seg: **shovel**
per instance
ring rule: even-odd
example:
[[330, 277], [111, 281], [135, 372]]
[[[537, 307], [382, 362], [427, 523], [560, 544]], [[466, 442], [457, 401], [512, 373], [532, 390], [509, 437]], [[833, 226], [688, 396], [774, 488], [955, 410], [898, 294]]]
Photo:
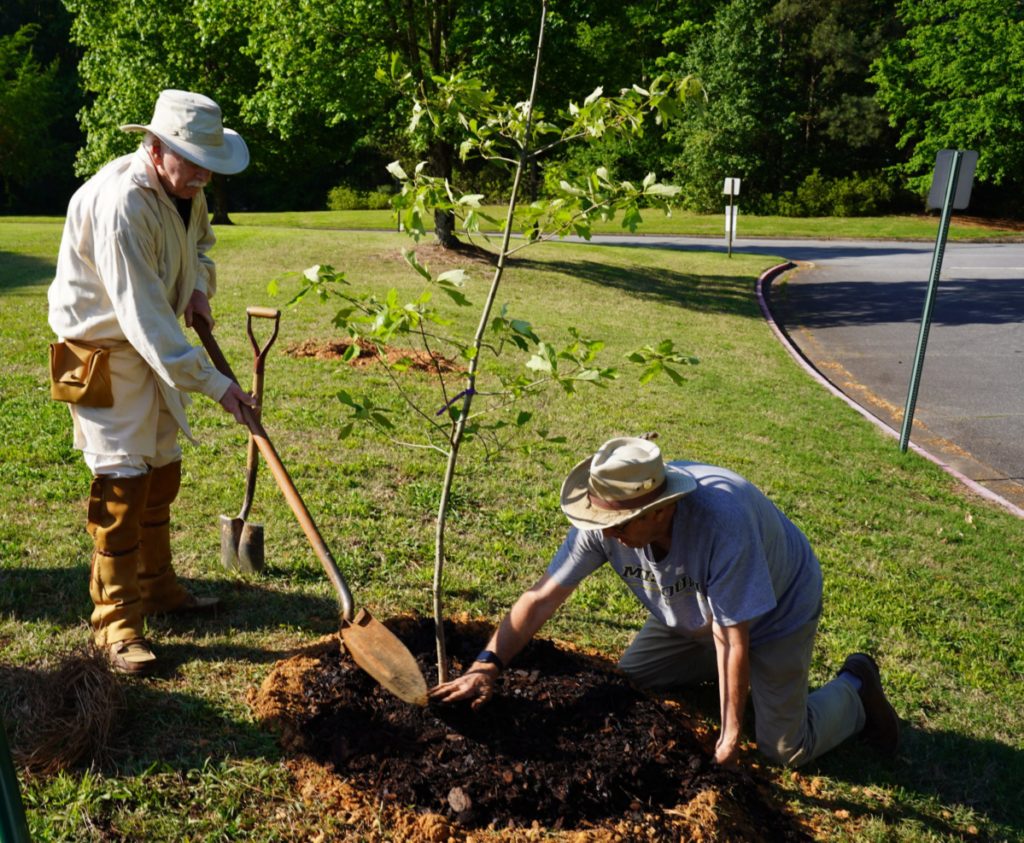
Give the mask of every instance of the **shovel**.
[[[248, 519], [254, 496], [259, 457], [258, 448], [254, 439], [250, 433], [247, 451], [247, 474], [244, 498], [238, 517], [220, 516], [221, 544], [221, 561], [225, 568], [251, 574], [261, 570], [264, 562], [264, 534], [262, 525], [248, 523]], [[254, 365], [252, 393], [257, 402], [256, 416], [261, 422], [261, 411], [266, 357], [278, 334], [281, 313], [278, 309], [253, 306], [247, 309], [247, 331], [254, 355]], [[253, 317], [274, 320], [273, 331], [268, 340], [261, 346], [253, 333]]]
[[[397, 637], [363, 608], [355, 615], [351, 593], [339, 569], [255, 412], [243, 404], [240, 410], [255, 442], [337, 593], [341, 615], [341, 635], [345, 645], [356, 663], [386, 689], [404, 701], [422, 706], [427, 704], [426, 682], [413, 656]], [[213, 363], [220, 372], [238, 382], [212, 334], [211, 326], [204, 318], [196, 318], [193, 325]]]

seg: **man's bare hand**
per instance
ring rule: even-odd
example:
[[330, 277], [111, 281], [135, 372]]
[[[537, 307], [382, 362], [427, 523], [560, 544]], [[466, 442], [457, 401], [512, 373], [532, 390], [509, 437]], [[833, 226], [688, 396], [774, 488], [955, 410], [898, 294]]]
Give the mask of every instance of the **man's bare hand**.
[[718, 740], [716, 746], [714, 759], [715, 763], [724, 767], [734, 766], [738, 762], [739, 754], [739, 749], [738, 740], [734, 738], [730, 739], [723, 735], [721, 735]]
[[241, 424], [246, 424], [242, 411], [242, 405], [247, 406], [254, 410], [258, 407], [255, 399], [251, 394], [244, 391], [238, 384], [231, 382], [227, 390], [219, 401], [222, 407], [235, 418], [235, 420]]
[[212, 329], [215, 324], [207, 295], [203, 292], [199, 290], [195, 290], [192, 294], [189, 301], [184, 311], [184, 319], [186, 327], [193, 327], [194, 321], [197, 316], [203, 318], [209, 325]]
[[494, 689], [494, 676], [487, 670], [471, 670], [454, 680], [437, 686], [429, 691], [429, 696], [438, 702], [447, 703], [467, 700], [471, 700], [471, 708], [475, 710], [491, 699]]

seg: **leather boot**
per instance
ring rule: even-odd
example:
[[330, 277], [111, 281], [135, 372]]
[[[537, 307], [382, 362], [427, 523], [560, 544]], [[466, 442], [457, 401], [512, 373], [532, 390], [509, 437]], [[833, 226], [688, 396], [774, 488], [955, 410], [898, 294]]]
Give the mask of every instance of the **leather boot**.
[[139, 582], [142, 600], [142, 610], [145, 615], [215, 609], [219, 604], [219, 599], [195, 597], [178, 582], [172, 563], [170, 540], [171, 505], [179, 494], [181, 478], [181, 461], [176, 461], [150, 471], [150, 483], [141, 522], [141, 556], [139, 564]]
[[90, 595], [95, 606], [91, 618], [96, 644], [107, 651], [114, 669], [132, 673], [147, 672], [156, 660], [143, 637], [143, 614], [137, 567], [140, 555], [140, 520], [148, 494], [149, 474], [127, 478], [96, 476], [92, 481], [88, 506], [88, 530], [94, 541], [90, 579]]

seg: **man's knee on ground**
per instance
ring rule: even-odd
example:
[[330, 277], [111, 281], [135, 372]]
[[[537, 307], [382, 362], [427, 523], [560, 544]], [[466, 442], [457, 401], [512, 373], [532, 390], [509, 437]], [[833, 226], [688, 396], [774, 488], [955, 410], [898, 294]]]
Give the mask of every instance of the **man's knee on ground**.
[[782, 738], [776, 741], [758, 741], [758, 750], [772, 762], [781, 766], [792, 768], [796, 768], [810, 761], [810, 755], [802, 744]]

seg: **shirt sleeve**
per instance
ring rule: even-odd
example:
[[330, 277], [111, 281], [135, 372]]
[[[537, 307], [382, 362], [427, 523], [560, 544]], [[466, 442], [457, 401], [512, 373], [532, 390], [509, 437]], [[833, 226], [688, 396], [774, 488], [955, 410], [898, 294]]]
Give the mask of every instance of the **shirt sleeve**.
[[608, 560], [604, 551], [600, 531], [592, 530], [583, 531], [572, 527], [547, 568], [547, 574], [558, 584], [568, 587], [575, 587], [587, 576], [596, 570]]
[[110, 231], [97, 234], [97, 269], [125, 337], [161, 380], [173, 388], [189, 392], [199, 392], [219, 401], [231, 382], [209, 363], [200, 347], [190, 344], [167, 297], [162, 281], [155, 268], [158, 264], [157, 249], [160, 221], [142, 201], [132, 201], [130, 197], [121, 203], [108, 221]]

